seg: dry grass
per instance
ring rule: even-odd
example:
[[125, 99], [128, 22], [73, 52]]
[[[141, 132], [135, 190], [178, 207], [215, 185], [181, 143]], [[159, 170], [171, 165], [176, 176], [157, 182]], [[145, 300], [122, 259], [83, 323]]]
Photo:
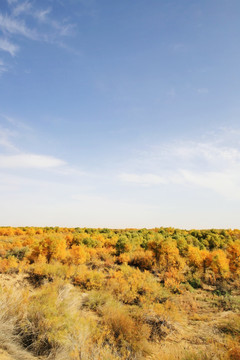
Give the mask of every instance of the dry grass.
[[239, 360], [240, 317], [238, 313], [238, 300], [234, 296], [230, 300], [232, 309], [225, 312], [221, 305], [224, 299], [199, 290], [194, 293], [175, 295], [158, 304], [142, 307], [129, 305], [125, 305], [103, 290], [92, 290], [84, 294], [79, 289], [62, 280], [51, 282], [34, 289], [26, 287], [26, 279], [23, 280], [24, 287], [13, 288], [6, 285], [0, 290], [0, 350], [0, 359], [15, 360], [49, 359], [56, 360], [128, 360], [135, 359], [188, 360]]
[[14, 292], [12, 288], [4, 288], [6, 289], [1, 289], [0, 296], [0, 347], [2, 351], [2, 354], [0, 354], [0, 359], [6, 358], [17, 360], [31, 360], [36, 359], [21, 347], [21, 339], [17, 332], [19, 318], [19, 314], [24, 313], [24, 300], [25, 296], [24, 292], [19, 290]]

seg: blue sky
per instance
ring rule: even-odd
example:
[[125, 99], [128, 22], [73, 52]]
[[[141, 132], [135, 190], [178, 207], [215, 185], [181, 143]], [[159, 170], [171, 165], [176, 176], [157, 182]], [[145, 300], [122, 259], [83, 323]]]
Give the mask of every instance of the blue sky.
[[1, 208], [0, 225], [23, 226], [28, 225], [43, 226], [47, 225], [101, 227], [146, 227], [171, 226], [183, 228], [239, 228], [240, 192], [240, 70], [239, 24], [240, 4], [239, 0], [167, 0], [123, 0], [119, 1], [101, 0], [1, 0], [0, 7], [0, 198]]

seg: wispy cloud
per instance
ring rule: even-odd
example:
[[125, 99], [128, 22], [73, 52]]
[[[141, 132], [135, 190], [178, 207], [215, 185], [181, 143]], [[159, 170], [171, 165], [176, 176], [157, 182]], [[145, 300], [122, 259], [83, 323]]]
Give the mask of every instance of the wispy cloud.
[[14, 136], [14, 133], [9, 130], [10, 129], [5, 129], [0, 127], [0, 148], [1, 146], [4, 150], [13, 151], [17, 151], [17, 149], [13, 144], [10, 139], [10, 138]]
[[0, 168], [15, 169], [19, 168], [38, 169], [42, 169], [53, 168], [65, 165], [65, 163], [63, 160], [50, 156], [25, 153], [21, 154], [13, 155], [0, 155]]
[[34, 16], [41, 22], [45, 22], [47, 20], [47, 16], [50, 14], [51, 10], [51, 8], [49, 8], [42, 10], [38, 10], [34, 12]]
[[[171, 143], [153, 147], [148, 151], [142, 153], [138, 159], [133, 161], [138, 166], [135, 172], [124, 172], [119, 175], [120, 180], [126, 183], [133, 183], [140, 186], [160, 186], [164, 184], [170, 185], [175, 184], [190, 185], [211, 190], [229, 199], [240, 199], [240, 143], [235, 139], [238, 131], [223, 131], [220, 135], [216, 135], [204, 141], [191, 141]], [[231, 142], [228, 141], [231, 137]]]
[[6, 65], [3, 60], [0, 59], [0, 75], [3, 73], [8, 71], [8, 69]]
[[55, 29], [56, 27], [64, 29], [66, 27], [55, 20], [53, 20], [48, 16], [51, 12], [51, 8], [49, 7], [45, 9], [38, 9], [34, 7], [32, 2], [28, 1], [23, 1], [25, 2], [18, 3], [12, 10], [12, 14], [10, 14], [14, 17], [18, 17], [22, 15], [30, 16], [31, 17], [36, 19], [40, 22], [50, 25], [52, 25]]
[[0, 125], [0, 169], [9, 170], [15, 170], [17, 175], [18, 169], [28, 169], [29, 171], [32, 169], [53, 169], [56, 176], [72, 176], [76, 178], [88, 175], [89, 174], [76, 167], [72, 166], [62, 159], [48, 154], [35, 153], [30, 151], [23, 150], [22, 147], [17, 145], [17, 139], [21, 142], [21, 138], [31, 137], [34, 136], [34, 129], [30, 127], [22, 121], [6, 115], [0, 114], [0, 118], [2, 121], [3, 125]]
[[19, 47], [6, 39], [7, 38], [0, 38], [0, 50], [7, 52], [13, 56], [15, 56], [17, 52], [19, 49]]
[[8, 152], [21, 153], [21, 152], [18, 147], [15, 143], [17, 138], [21, 138], [24, 134], [24, 136], [29, 135], [29, 137], [32, 133], [32, 128], [25, 124], [24, 122], [9, 116], [2, 114], [0, 114], [0, 119], [1, 123], [0, 128], [0, 150], [2, 149], [1, 148]]
[[27, 27], [24, 21], [20, 21], [14, 18], [7, 15], [4, 15], [0, 13], [0, 29], [1, 29], [3, 33], [14, 34], [21, 35], [28, 38], [33, 40], [37, 40], [39, 38], [36, 32], [36, 31], [33, 30]]
[[240, 168], [236, 169], [228, 169], [220, 171], [203, 171], [205, 172], [197, 171], [192, 171], [184, 169], [180, 171], [183, 177], [185, 183], [191, 184], [214, 191], [228, 199], [235, 199], [240, 200]]
[[18, 0], [7, 0], [8, 4], [10, 5], [14, 4], [18, 2]]
[[[39, 23], [42, 23], [48, 26], [50, 31], [48, 32], [45, 28], [45, 31], [35, 32], [35, 37], [38, 32], [38, 39], [47, 41], [52, 38], [58, 36], [67, 36], [71, 34], [75, 26], [73, 24], [69, 23], [64, 20], [62, 22], [58, 21], [52, 17], [49, 16], [52, 11], [50, 7], [43, 9], [36, 8], [31, 1], [25, 1], [17, 4], [12, 10], [12, 17], [18, 17], [24, 15], [37, 19]], [[52, 33], [54, 29], [55, 33]]]
[[5, 150], [0, 152], [0, 169], [38, 169], [59, 168], [67, 165], [65, 161], [50, 155], [45, 155], [28, 152], [22, 150], [13, 142], [16, 142], [16, 138], [20, 137], [28, 131], [33, 131], [29, 127], [22, 122], [12, 118], [4, 115], [0, 115], [0, 118], [10, 125], [6, 127], [0, 126], [0, 149]]
[[15, 56], [20, 47], [15, 44], [18, 40], [18, 36], [24, 37], [30, 40], [38, 41], [56, 45], [67, 49], [69, 48], [62, 43], [62, 39], [73, 34], [75, 26], [64, 19], [61, 21], [56, 20], [53, 16], [49, 16], [53, 10], [49, 7], [45, 8], [39, 8], [36, 3], [29, 0], [21, 1], [7, 0], [10, 6], [8, 12], [4, 14], [0, 12], [0, 32], [2, 32], [2, 36], [0, 39], [0, 50], [5, 51], [14, 56]]
[[164, 161], [168, 160], [170, 162], [172, 159], [180, 164], [180, 162], [184, 163], [188, 162], [191, 166], [212, 166], [216, 167], [218, 166], [222, 167], [223, 165], [228, 166], [230, 164], [240, 160], [240, 148], [236, 146], [234, 147], [229, 145], [222, 142], [215, 141], [212, 138], [212, 141], [210, 140], [200, 142], [198, 141], [192, 141], [180, 142], [172, 144], [166, 144], [161, 147], [155, 147], [156, 152], [156, 156], [159, 161], [164, 160]]
[[148, 186], [155, 185], [164, 184], [167, 182], [166, 178], [165, 178], [161, 176], [149, 173], [140, 174], [128, 173], [123, 173], [119, 175], [119, 178], [123, 181], [125, 181], [131, 183], [139, 184], [144, 186]]
[[14, 16], [18, 16], [23, 13], [28, 13], [32, 7], [32, 5], [29, 1], [25, 1], [21, 3], [16, 5], [13, 9], [12, 14]]
[[4, 114], [0, 114], [0, 118], [4, 119], [6, 122], [12, 125], [16, 128], [22, 129], [28, 131], [32, 131], [32, 128], [30, 127], [24, 122], [20, 120]]

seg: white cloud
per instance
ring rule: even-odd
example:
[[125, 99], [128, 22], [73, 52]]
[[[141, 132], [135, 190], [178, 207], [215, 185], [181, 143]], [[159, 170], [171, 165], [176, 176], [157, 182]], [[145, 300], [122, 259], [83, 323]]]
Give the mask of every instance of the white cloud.
[[14, 4], [18, 2], [18, 0], [7, 0], [9, 4], [10, 5]]
[[240, 200], [240, 167], [239, 169], [235, 169], [223, 171], [196, 172], [188, 170], [181, 170], [181, 173], [184, 179], [187, 183], [191, 184], [214, 191], [228, 199], [235, 200]]
[[[117, 198], [109, 198], [108, 196], [100, 195], [80, 194], [72, 195], [71, 207], [71, 225], [78, 226], [103, 227], [121, 228], [122, 227], [142, 227], [142, 225], [147, 219], [150, 220], [152, 226], [157, 223], [157, 219], [159, 216], [159, 211], [157, 214], [157, 208], [154, 206], [150, 206], [140, 201], [135, 202]], [[63, 222], [64, 224], [64, 217]]]
[[5, 153], [2, 152], [0, 155], [0, 169], [15, 169], [13, 170], [22, 169], [49, 169], [53, 168], [59, 170], [65, 171], [65, 173], [70, 172], [70, 168], [64, 160], [49, 155], [35, 154], [30, 152], [26, 152], [17, 147], [13, 142], [12, 138], [25, 136], [28, 132], [32, 133], [32, 129], [27, 126], [22, 122], [18, 120], [12, 118], [5, 115], [0, 114], [0, 118], [5, 119], [12, 126], [7, 128], [0, 127], [0, 147], [2, 147]]
[[4, 148], [5, 150], [16, 151], [17, 151], [17, 149], [12, 143], [10, 140], [10, 137], [14, 136], [14, 133], [7, 129], [4, 129], [0, 127], [0, 146]]
[[29, 1], [25, 1], [21, 3], [18, 3], [12, 10], [12, 15], [15, 17], [17, 17], [21, 15], [27, 15], [37, 19], [38, 21], [43, 22], [50, 22], [51, 24], [51, 19], [47, 16], [51, 13], [51, 9], [50, 7], [45, 9], [37, 9], [33, 7], [33, 3]]
[[[15, 138], [29, 135], [32, 133], [32, 129], [20, 120], [7, 116], [3, 114], [0, 114], [0, 119], [2, 123], [0, 127], [0, 146], [4, 148], [5, 151], [14, 152], [12, 151], [19, 153], [21, 152], [13, 142], [13, 138]], [[0, 70], [1, 68], [1, 61], [0, 63]]]
[[[213, 136], [203, 140], [168, 143], [164, 145], [152, 147], [128, 163], [122, 171], [117, 181], [113, 175], [110, 179], [109, 172], [99, 172], [95, 174], [83, 173], [76, 167], [68, 165], [61, 159], [46, 155], [27, 153], [19, 150], [14, 152], [6, 145], [5, 150], [11, 150], [10, 155], [0, 155], [0, 185], [1, 201], [5, 210], [1, 222], [7, 224], [25, 224], [48, 225], [59, 224], [71, 226], [152, 227], [156, 226], [203, 227], [234, 227], [238, 223], [237, 213], [240, 197], [240, 147], [235, 140], [239, 138], [238, 130], [224, 134], [222, 138]], [[19, 137], [22, 128], [14, 125], [15, 121], [9, 120], [8, 125], [19, 131]], [[6, 131], [6, 141], [15, 135]], [[225, 201], [222, 197], [226, 199], [236, 201]], [[35, 169], [39, 169], [36, 175]]]
[[18, 119], [2, 114], [0, 114], [0, 118], [3, 118], [4, 119], [10, 124], [16, 128], [22, 129], [26, 131], [32, 131], [32, 128], [27, 125], [23, 122]]
[[[0, 28], [3, 33], [7, 33], [11, 35], [20, 35], [33, 40], [49, 42], [53, 42], [59, 36], [63, 36], [70, 35], [74, 27], [72, 24], [68, 24], [58, 22], [47, 17], [47, 15], [50, 11], [50, 9], [43, 10], [39, 10], [31, 9], [30, 3], [23, 3], [13, 10], [12, 16], [4, 15], [0, 12]], [[23, 14], [21, 13], [25, 12], [29, 15], [43, 22], [49, 26], [49, 31], [44, 31], [34, 29], [30, 29], [26, 24], [24, 20], [20, 20], [14, 16]]]
[[0, 29], [5, 33], [21, 35], [34, 40], [38, 39], [36, 32], [30, 29], [25, 25], [24, 21], [20, 21], [7, 15], [4, 16], [4, 15], [0, 13]]
[[164, 156], [170, 160], [173, 159], [184, 162], [188, 161], [192, 163], [192, 165], [198, 165], [197, 161], [201, 161], [206, 164], [210, 164], [214, 166], [222, 166], [224, 161], [225, 165], [227, 165], [230, 163], [234, 163], [240, 160], [240, 149], [236, 147], [232, 147], [228, 145], [220, 143], [214, 142], [214, 138], [213, 141], [201, 142], [188, 141], [188, 142], [165, 146], [160, 153]]
[[132, 183], [138, 184], [146, 186], [155, 185], [164, 184], [168, 181], [161, 176], [153, 174], [148, 173], [144, 174], [124, 173], [121, 173], [119, 177], [122, 181]]
[[8, 71], [8, 69], [4, 62], [0, 59], [0, 75], [3, 73]]
[[25, 153], [21, 153], [23, 154], [11, 155], [0, 155], [0, 168], [16, 169], [21, 168], [38, 169], [42, 169], [53, 168], [65, 165], [65, 163], [63, 160], [50, 156], [33, 154]]
[[17, 16], [16, 17], [23, 13], [28, 13], [32, 7], [32, 4], [28, 1], [23, 1], [25, 2], [21, 3], [14, 7], [13, 11], [12, 12], [13, 16]]
[[38, 10], [34, 12], [34, 16], [41, 22], [45, 22], [47, 18], [47, 15], [51, 12], [51, 8], [48, 8], [44, 10]]
[[[38, 2], [29, 0], [7, 0], [9, 5], [8, 11], [4, 13], [0, 11], [0, 51], [8, 52], [11, 56], [15, 56], [21, 47], [17, 44], [20, 36], [34, 41], [43, 42], [56, 45], [68, 51], [73, 51], [70, 46], [64, 43], [62, 39], [67, 36], [72, 35], [75, 27], [75, 25], [71, 24], [65, 19], [61, 21], [56, 20], [54, 17], [49, 15], [52, 10], [50, 7], [44, 8], [39, 8]], [[10, 67], [5, 65], [0, 64], [0, 75], [5, 72], [9, 71]]]
[[225, 129], [218, 137], [216, 134], [204, 141], [191, 141], [168, 143], [161, 146], [156, 146], [141, 154], [138, 159], [134, 159], [130, 164], [131, 171], [123, 171], [119, 178], [126, 183], [133, 183], [137, 185], [151, 186], [165, 184], [171, 185], [176, 184], [180, 184], [184, 186], [192, 185], [201, 188], [213, 191], [229, 199], [240, 199], [240, 145], [238, 139], [239, 131], [228, 131]]
[[15, 56], [17, 52], [19, 49], [20, 48], [16, 45], [12, 43], [5, 38], [0, 38], [0, 50], [5, 51], [9, 53], [13, 56]]

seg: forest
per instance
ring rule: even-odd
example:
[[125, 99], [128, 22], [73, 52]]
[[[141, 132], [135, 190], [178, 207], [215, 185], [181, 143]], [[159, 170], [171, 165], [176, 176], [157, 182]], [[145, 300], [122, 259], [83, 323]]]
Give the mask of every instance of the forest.
[[173, 228], [135, 229], [108, 229], [44, 227], [0, 227], [0, 359], [7, 360], [47, 359], [66, 360], [129, 360], [133, 359], [190, 360], [240, 360], [240, 229], [181, 230]]

